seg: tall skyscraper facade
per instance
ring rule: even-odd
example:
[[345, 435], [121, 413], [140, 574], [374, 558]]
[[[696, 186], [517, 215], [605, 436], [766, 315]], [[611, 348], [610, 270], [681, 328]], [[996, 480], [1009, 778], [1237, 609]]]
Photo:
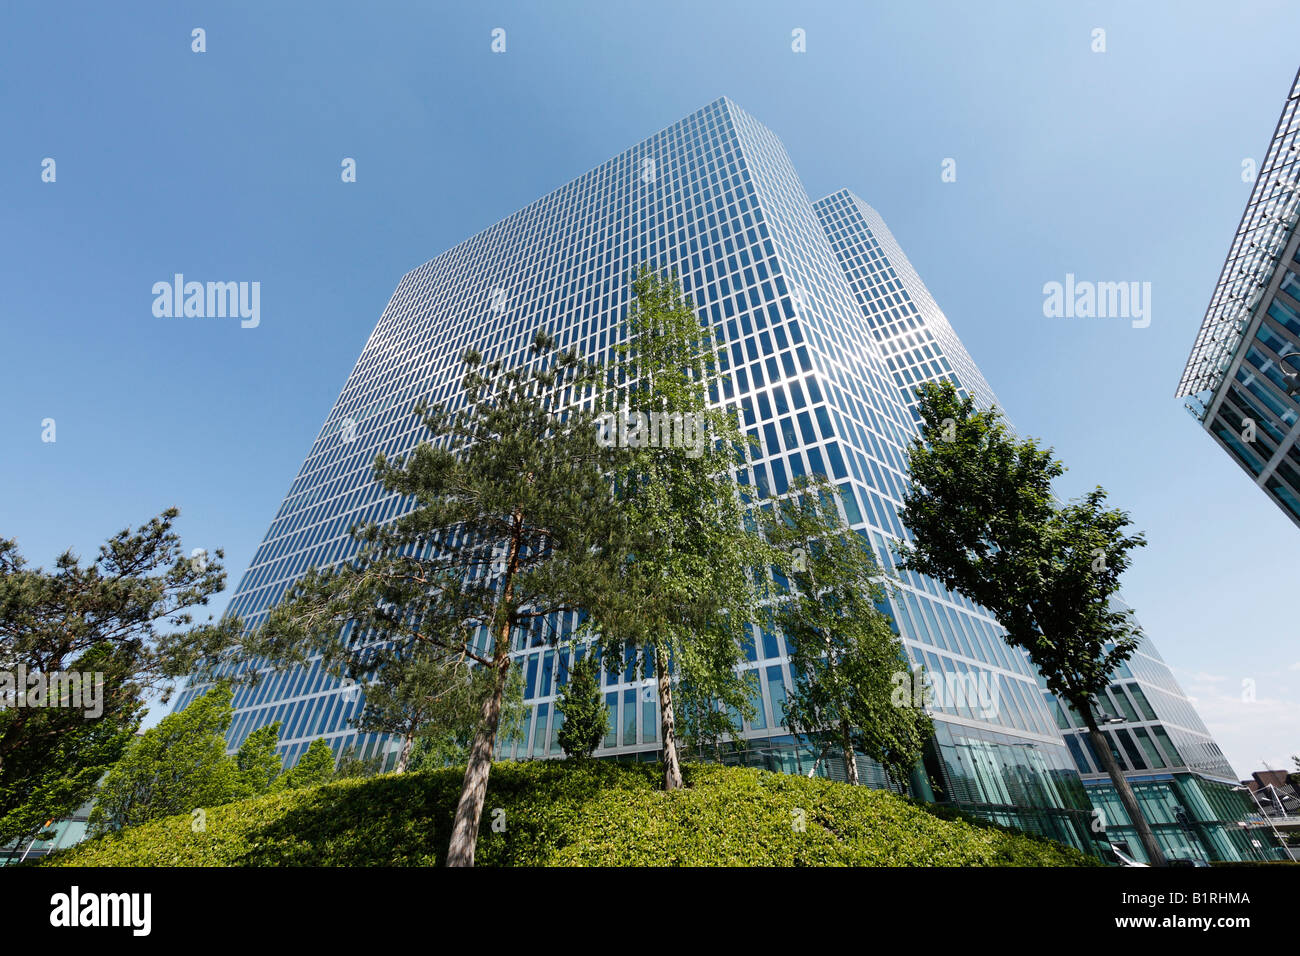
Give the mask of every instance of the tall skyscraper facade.
[[1300, 219], [1300, 77], [1297, 73], [1256, 176], [1248, 201], [1175, 394], [1187, 398], [1186, 407], [1205, 430], [1296, 525], [1300, 525], [1300, 403], [1293, 389], [1300, 389], [1300, 381], [1288, 378], [1300, 369], [1300, 234], [1295, 227]]
[[[1234, 773], [1149, 637], [1144, 636], [1134, 658], [1118, 668], [1114, 681], [1098, 703], [1105, 722], [1101, 729], [1168, 857], [1219, 860], [1280, 858], [1272, 834], [1242, 827], [1251, 811], [1247, 798], [1234, 790]], [[916, 387], [923, 382], [949, 380], [983, 408], [997, 404], [996, 397], [879, 214], [851, 192], [840, 190], [815, 205], [899, 389], [914, 408]], [[1095, 808], [1100, 808], [1108, 840], [1126, 844], [1133, 856], [1144, 859], [1144, 852], [1079, 717], [1068, 704], [1055, 698], [1038, 678], [1044, 700], [1062, 734]]]
[[885, 358], [888, 367], [909, 408], [915, 408], [917, 386], [926, 381], [951, 380], [961, 395], [973, 397], [979, 406], [987, 408], [998, 403], [994, 393], [878, 212], [850, 191], [844, 188], [814, 204], [842, 267]]
[[[374, 454], [401, 455], [425, 437], [411, 410], [417, 400], [458, 402], [459, 356], [472, 346], [489, 361], [522, 362], [539, 328], [590, 357], [606, 357], [625, 334], [630, 272], [640, 263], [676, 272], [703, 320], [717, 330], [729, 356], [716, 401], [737, 411], [762, 448], [738, 480], [779, 493], [801, 474], [824, 473], [842, 489], [847, 520], [866, 535], [901, 585], [889, 608], [912, 663], [985, 695], [941, 695], [935, 704], [936, 735], [913, 782], [919, 794], [1082, 847], [1090, 846], [1090, 805], [1053, 711], [1024, 656], [1006, 646], [991, 615], [933, 581], [895, 568], [890, 544], [905, 535], [897, 514], [906, 484], [905, 447], [916, 433], [909, 388], [924, 375], [946, 375], [989, 402], [993, 394], [882, 224], [876, 231], [881, 252], [849, 253], [845, 217], [876, 215], [852, 195], [841, 192], [814, 206], [776, 135], [723, 97], [403, 276], [238, 587], [229, 611], [256, 625], [306, 568], [346, 560], [354, 554], [350, 525], [392, 519], [405, 504], [370, 479]], [[282, 750], [292, 762], [316, 736], [369, 755], [386, 753], [389, 741], [356, 733], [348, 723], [362, 708], [361, 693], [324, 675], [318, 665], [279, 674], [237, 695], [230, 745], [271, 720], [282, 720]], [[782, 635], [758, 628], [747, 645], [745, 668], [756, 675], [755, 714], [727, 759], [807, 773], [815, 763], [783, 727], [789, 671]], [[567, 677], [571, 650], [518, 634], [511, 649], [524, 675], [528, 716], [520, 736], [497, 743], [502, 758], [559, 757], [555, 698]], [[601, 756], [653, 761], [658, 749], [658, 700], [630, 663], [607, 670], [603, 686], [611, 717]], [[885, 785], [880, 768], [859, 757], [864, 780]], [[557, 617], [552, 633], [571, 634], [576, 621]], [[820, 770], [841, 777], [845, 769], [833, 761]], [[178, 708], [203, 688], [180, 695]]]

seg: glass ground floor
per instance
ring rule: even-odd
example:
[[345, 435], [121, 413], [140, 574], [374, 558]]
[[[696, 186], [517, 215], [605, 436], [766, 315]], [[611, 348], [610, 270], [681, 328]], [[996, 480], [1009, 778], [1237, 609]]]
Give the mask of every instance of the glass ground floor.
[[90, 812], [94, 801], [88, 801], [69, 818], [51, 822], [41, 837], [16, 842], [7, 846], [0, 846], [0, 866], [14, 864], [38, 858], [52, 852], [78, 843], [86, 836]]
[[[1286, 852], [1270, 829], [1251, 819], [1255, 811], [1247, 795], [1235, 790], [1232, 782], [1215, 780], [1193, 772], [1176, 772], [1156, 775], [1131, 775], [1128, 779], [1144, 815], [1168, 859], [1210, 862], [1287, 860]], [[1141, 862], [1150, 862], [1109, 778], [1088, 778], [1083, 782], [1089, 797], [1105, 822], [1105, 838]]]

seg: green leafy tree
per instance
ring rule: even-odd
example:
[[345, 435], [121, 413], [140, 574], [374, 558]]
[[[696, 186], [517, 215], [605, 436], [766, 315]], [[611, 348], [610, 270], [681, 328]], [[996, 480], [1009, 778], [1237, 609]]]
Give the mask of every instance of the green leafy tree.
[[608, 726], [608, 709], [601, 691], [599, 679], [600, 671], [598, 661], [590, 653], [571, 668], [568, 681], [556, 702], [556, 711], [564, 718], [558, 732], [558, 741], [567, 756], [586, 759], [600, 746]]
[[[467, 764], [477, 732], [482, 700], [490, 690], [491, 673], [478, 666], [461, 677], [456, 693], [442, 703], [441, 710], [416, 738], [408, 764], [407, 770], [428, 770]], [[520, 737], [528, 714], [523, 695], [524, 683], [520, 667], [511, 667], [502, 696], [497, 735], [498, 740], [507, 741]]]
[[[723, 742], [729, 738], [735, 751], [744, 751], [748, 745], [744, 739], [736, 736], [739, 721], [743, 718], [753, 719], [754, 711], [750, 702], [759, 689], [755, 671], [702, 673], [697, 668], [692, 681], [678, 681], [675, 691], [676, 726], [682, 759], [712, 759], [717, 762], [723, 762]], [[736, 706], [743, 695], [743, 706]]]
[[227, 755], [224, 735], [232, 720], [232, 693], [228, 684], [220, 683], [192, 701], [184, 710], [169, 715], [132, 742], [119, 762], [108, 773], [99, 787], [89, 823], [91, 831], [96, 834], [234, 801], [244, 795], [244, 785], [234, 761]]
[[570, 351], [557, 350], [553, 339], [539, 332], [525, 363], [508, 369], [498, 361], [485, 365], [478, 352], [465, 353], [460, 408], [417, 406], [416, 414], [432, 436], [399, 462], [378, 455], [374, 474], [387, 492], [410, 499], [415, 506], [386, 525], [356, 529], [362, 546], [356, 559], [342, 566], [311, 570], [269, 616], [266, 625], [245, 644], [246, 650], [286, 664], [304, 662], [309, 654], [320, 653], [331, 669], [363, 672], [400, 657], [416, 644], [479, 665], [488, 676], [448, 849], [448, 866], [472, 865], [511, 662], [511, 641], [542, 630], [548, 617], [578, 609], [571, 596], [590, 577], [600, 550], [608, 545], [610, 483], [591, 414], [574, 406], [575, 400], [600, 383], [597, 370]]
[[786, 702], [786, 723], [792, 732], [815, 742], [822, 754], [837, 748], [844, 757], [849, 784], [858, 784], [855, 750], [877, 760], [904, 789], [933, 729], [930, 718], [909, 698], [900, 702], [895, 692], [899, 684], [914, 686], [901, 643], [884, 608], [886, 596], [881, 572], [869, 543], [845, 524], [838, 504], [839, 490], [820, 477], [796, 482], [791, 495], [777, 502], [769, 537], [786, 555], [787, 594], [776, 601], [775, 622], [786, 636], [794, 685]]
[[279, 742], [280, 722], [276, 721], [250, 733], [241, 745], [234, 758], [239, 778], [246, 797], [258, 796], [273, 791], [283, 772], [282, 759], [276, 751]]
[[334, 754], [328, 743], [322, 738], [314, 739], [294, 766], [284, 773], [281, 785], [283, 789], [296, 789], [314, 786], [336, 779]]
[[[7, 809], [0, 816], [0, 844], [30, 842], [55, 820], [68, 816], [86, 800], [102, 776], [122, 755], [133, 736], [144, 710], [143, 703], [121, 701], [115, 713], [95, 719], [80, 709], [42, 707], [26, 717], [25, 740], [12, 751], [9, 759], [0, 765], [0, 803]], [[99, 662], [112, 651], [104, 644], [89, 650], [67, 668], [70, 673], [92, 673], [103, 670]], [[0, 736], [8, 725], [23, 718], [16, 708], [0, 709]]]
[[[329, 778], [331, 780], [340, 780], [364, 778], [375, 776], [383, 772], [383, 757], [379, 755], [368, 757], [362, 757], [355, 746], [348, 746], [339, 756], [337, 763]], [[313, 746], [318, 742], [324, 745], [324, 741], [313, 741]]]
[[903, 548], [904, 567], [934, 578], [990, 610], [1007, 630], [1007, 643], [1025, 650], [1053, 693], [1067, 701], [1084, 720], [1093, 750], [1107, 772], [1153, 865], [1164, 865], [1164, 856], [1098, 724], [1096, 702], [1117, 666], [1131, 657], [1142, 636], [1130, 610], [1117, 601], [1120, 575], [1130, 566], [1130, 551], [1145, 544], [1144, 537], [1125, 532], [1131, 522], [1126, 511], [1106, 507], [1106, 493], [1099, 486], [1075, 501], [1062, 504], [1053, 495], [1052, 482], [1066, 470], [1050, 450], [1012, 433], [997, 409], [980, 410], [947, 382], [918, 388], [921, 435], [909, 451], [912, 484], [901, 515], [915, 542]]
[[618, 547], [604, 552], [612, 561], [586, 603], [588, 628], [600, 638], [606, 662], [620, 660], [631, 647], [639, 674], [657, 682], [665, 790], [682, 786], [673, 683], [683, 692], [697, 695], [691, 712], [709, 717], [695, 726], [716, 733], [719, 723], [734, 731], [730, 714], [753, 714], [747, 682], [737, 671], [746, 624], [757, 618], [768, 583], [765, 570], [773, 558], [735, 483], [734, 472], [745, 465], [749, 444], [733, 414], [710, 406], [710, 389], [716, 389], [722, 357], [714, 332], [704, 327], [673, 277], [662, 277], [643, 265], [633, 280], [634, 302], [628, 318], [629, 342], [619, 347], [618, 382], [606, 401], [605, 438], [618, 450], [615, 471], [619, 513], [627, 519]]
[[[389, 734], [401, 742], [395, 772], [406, 771], [419, 743], [417, 767], [449, 765], [466, 761], [481, 716], [482, 702], [492, 691], [493, 671], [470, 667], [464, 658], [447, 655], [438, 648], [413, 642], [402, 657], [388, 655], [365, 687], [365, 705], [353, 723], [361, 732]], [[519, 720], [518, 712], [522, 707], [522, 679], [515, 673], [513, 681], [508, 680], [502, 700], [502, 714], [498, 734], [503, 734]]]
[[406, 771], [416, 740], [439, 725], [449, 716], [466, 720], [473, 729], [482, 697], [474, 697], [471, 692], [484, 689], [474, 686], [467, 662], [462, 658], [449, 657], [438, 648], [413, 643], [405, 649], [405, 656], [387, 656], [375, 675], [365, 686], [365, 699], [362, 711], [352, 722], [361, 732], [392, 734], [401, 742], [395, 771], [399, 773]]
[[[48, 821], [68, 816], [91, 795], [99, 778], [121, 757], [143, 714], [143, 698], [157, 692], [165, 701], [176, 679], [188, 673], [198, 660], [233, 644], [239, 629], [236, 621], [194, 626], [192, 612], [225, 586], [219, 550], [212, 556], [186, 554], [171, 526], [179, 513], [174, 507], [137, 529], [127, 528], [107, 540], [93, 561], [85, 563], [70, 550], [58, 557], [52, 570], [29, 567], [12, 540], [0, 539], [0, 845], [32, 836]], [[50, 689], [35, 706], [31, 695], [36, 688]]]

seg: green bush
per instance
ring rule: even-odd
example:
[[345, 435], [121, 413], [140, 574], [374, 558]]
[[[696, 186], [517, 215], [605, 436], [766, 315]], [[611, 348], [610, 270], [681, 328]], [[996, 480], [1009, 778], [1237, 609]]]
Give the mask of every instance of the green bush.
[[[499, 762], [492, 770], [477, 852], [479, 865], [617, 866], [622, 865], [976, 865], [1089, 865], [1096, 861], [1067, 847], [949, 814], [940, 815], [892, 793], [812, 778], [709, 765], [686, 766], [687, 788], [670, 794], [658, 789], [659, 766], [602, 762]], [[194, 833], [189, 815], [162, 819], [81, 844], [44, 859], [42, 866], [436, 865], [443, 861], [464, 771], [453, 768], [335, 782], [312, 788], [281, 792], [207, 810], [205, 830]]]
[[1300, 861], [1284, 860], [1245, 860], [1241, 861], [1210, 861], [1211, 867], [1268, 867], [1277, 866], [1281, 867], [1294, 866], [1300, 866]]

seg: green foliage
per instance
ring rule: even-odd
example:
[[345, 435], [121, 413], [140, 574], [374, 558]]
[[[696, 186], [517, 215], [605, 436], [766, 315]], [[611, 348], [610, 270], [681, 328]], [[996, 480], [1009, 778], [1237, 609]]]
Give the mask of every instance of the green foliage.
[[323, 738], [314, 739], [294, 766], [284, 774], [281, 785], [282, 789], [297, 789], [317, 786], [331, 780], [335, 772], [335, 761], [333, 751]]
[[184, 710], [164, 717], [158, 724], [133, 741], [121, 759], [108, 773], [99, 787], [89, 823], [91, 832], [98, 833], [139, 824], [159, 818], [223, 804], [242, 797], [245, 785], [235, 761], [226, 755], [224, 735], [232, 720], [232, 691], [224, 682], [191, 702]]
[[436, 661], [410, 685], [414, 695], [398, 689], [380, 704], [387, 717], [399, 717], [408, 741], [422, 718], [410, 709], [416, 697], [438, 696], [430, 681], [436, 677], [456, 681], [464, 676], [453, 664], [478, 663], [486, 672], [473, 744], [453, 862], [473, 863], [473, 832], [481, 812], [481, 781], [487, 778], [511, 665], [509, 655], [513, 642], [543, 632], [549, 618], [581, 607], [573, 598], [585, 590], [610, 539], [608, 528], [618, 515], [609, 505], [611, 488], [592, 413], [571, 406], [574, 400], [599, 384], [598, 370], [539, 331], [525, 362], [510, 368], [471, 351], [464, 354], [461, 407], [418, 405], [414, 415], [430, 436], [399, 462], [376, 456], [374, 475], [386, 492], [414, 500], [414, 507], [387, 523], [353, 530], [361, 546], [356, 559], [340, 566], [311, 569], [243, 647], [248, 658], [266, 657], [288, 667], [318, 654], [331, 672], [364, 675], [393, 667], [399, 685], [406, 661]]
[[[499, 762], [489, 782], [477, 860], [480, 865], [528, 866], [735, 865], [800, 865], [1065, 866], [1096, 865], [1093, 859], [1054, 843], [931, 809], [886, 791], [748, 769], [690, 765], [684, 768], [689, 787], [668, 794], [659, 789], [654, 765], [625, 765], [602, 761]], [[51, 854], [41, 866], [429, 866], [443, 862], [462, 775], [460, 767], [342, 782], [316, 788], [286, 791], [208, 811], [206, 831], [194, 833], [186, 816], [157, 821]], [[505, 824], [502, 832], [493, 830], [493, 818]]]
[[379, 755], [364, 758], [359, 755], [355, 746], [348, 746], [339, 756], [336, 766], [329, 778], [333, 781], [356, 779], [372, 777], [383, 773], [383, 757]]
[[[29, 568], [13, 540], [0, 539], [0, 756], [0, 845], [32, 836], [49, 820], [69, 815], [88, 798], [100, 776], [121, 756], [143, 714], [143, 698], [150, 692], [169, 694], [174, 680], [190, 671], [199, 659], [231, 644], [239, 627], [234, 621], [193, 626], [192, 612], [225, 586], [219, 551], [198, 561], [186, 554], [171, 527], [179, 512], [173, 507], [137, 530], [124, 529], [101, 546], [96, 560], [84, 564], [71, 550], [58, 557], [52, 570]], [[57, 675], [85, 675], [80, 697], [94, 701], [91, 706], [13, 706], [35, 679], [52, 684]], [[65, 704], [72, 701], [61, 686], [59, 694]]]
[[[614, 462], [619, 514], [626, 520], [619, 546], [605, 552], [611, 563], [587, 602], [589, 629], [600, 638], [605, 661], [621, 661], [627, 647], [635, 650], [639, 673], [655, 672], [663, 701], [671, 673], [697, 747], [735, 730], [729, 714], [752, 714], [746, 683], [738, 672], [745, 626], [759, 616], [767, 574], [754, 572], [771, 564], [771, 553], [746, 512], [747, 502], [737, 490], [734, 473], [745, 464], [749, 442], [733, 413], [709, 407], [725, 357], [712, 331], [704, 327], [674, 277], [664, 278], [642, 265], [633, 281], [634, 303], [628, 318], [629, 342], [619, 348], [618, 384], [605, 395], [606, 414], [644, 422], [635, 441], [622, 436]], [[661, 714], [667, 786], [674, 786], [675, 744], [666, 709]], [[683, 422], [673, 443], [670, 422]]]
[[[460, 681], [458, 694], [447, 702], [440, 715], [424, 725], [414, 741], [406, 770], [433, 769], [466, 763], [469, 758], [471, 746], [479, 727], [482, 700], [491, 692], [492, 673], [488, 669], [476, 667], [466, 671]], [[510, 667], [502, 693], [496, 739], [507, 741], [521, 737], [529, 711], [524, 702], [524, 681], [520, 666]]]
[[[414, 642], [399, 656], [387, 656], [365, 688], [365, 706], [353, 723], [362, 732], [395, 735], [401, 748], [396, 770], [441, 766], [466, 762], [472, 740], [480, 724], [483, 700], [493, 691], [494, 672], [487, 668], [470, 666], [463, 658]], [[514, 667], [506, 683], [497, 731], [502, 737], [516, 733], [525, 715], [522, 677]]]
[[279, 720], [251, 732], [240, 747], [234, 758], [244, 796], [248, 797], [261, 795], [272, 790], [283, 772], [282, 760], [276, 752], [281, 724]]
[[[7, 737], [13, 745], [7, 759], [0, 763], [0, 845], [29, 840], [54, 821], [69, 815], [86, 801], [103, 774], [120, 758], [134, 735], [144, 708], [142, 702], [121, 700], [115, 711], [96, 718], [86, 716], [84, 710], [73, 708], [0, 708], [0, 737]], [[91, 673], [103, 670], [99, 662], [113, 651], [105, 643], [89, 649], [67, 669], [72, 672]]]
[[595, 658], [589, 654], [571, 668], [568, 681], [555, 703], [556, 711], [564, 720], [558, 731], [558, 740], [567, 756], [587, 759], [601, 744], [608, 725], [608, 711], [599, 682], [600, 668]]
[[1119, 596], [1119, 579], [1131, 562], [1130, 551], [1146, 544], [1143, 536], [1124, 533], [1131, 523], [1127, 512], [1105, 507], [1106, 492], [1098, 486], [1076, 501], [1060, 504], [1052, 493], [1052, 481], [1066, 470], [1050, 450], [1012, 433], [996, 408], [979, 411], [971, 398], [961, 398], [950, 382], [922, 385], [918, 390], [921, 433], [908, 452], [912, 482], [900, 517], [913, 536], [913, 543], [902, 547], [903, 566], [936, 579], [991, 611], [1007, 631], [1006, 642], [1026, 651], [1051, 692], [1067, 701], [1084, 720], [1093, 750], [1110, 777], [1151, 861], [1162, 866], [1163, 852], [1097, 724], [1094, 705], [1117, 666], [1131, 657], [1141, 640], [1141, 630]]
[[972, 399], [959, 397], [950, 382], [918, 388], [923, 431], [908, 453], [912, 482], [901, 517], [915, 541], [902, 549], [905, 567], [936, 579], [989, 609], [1006, 629], [1008, 643], [1026, 650], [1051, 690], [1090, 720], [1095, 697], [1106, 687], [1115, 668], [1132, 656], [1140, 640], [1140, 629], [1118, 597], [1120, 576], [1130, 566], [1130, 551], [1145, 544], [1143, 536], [1123, 533], [1130, 521], [1126, 511], [1105, 508], [1106, 492], [1098, 486], [1075, 502], [1061, 504], [1054, 498], [1050, 484], [1066, 470], [1049, 449], [1013, 435], [997, 409], [977, 410]]
[[817, 742], [823, 753], [836, 746], [843, 753], [851, 782], [856, 782], [855, 749], [878, 761], [904, 788], [933, 730], [929, 717], [910, 700], [898, 701], [894, 692], [900, 681], [910, 688], [913, 680], [903, 649], [885, 609], [886, 592], [880, 581], [882, 574], [869, 542], [846, 525], [838, 505], [838, 490], [820, 477], [796, 482], [790, 495], [775, 504], [768, 537], [785, 555], [784, 569], [789, 591], [777, 601], [775, 620], [786, 636], [794, 685], [786, 702], [786, 724], [793, 732]]

